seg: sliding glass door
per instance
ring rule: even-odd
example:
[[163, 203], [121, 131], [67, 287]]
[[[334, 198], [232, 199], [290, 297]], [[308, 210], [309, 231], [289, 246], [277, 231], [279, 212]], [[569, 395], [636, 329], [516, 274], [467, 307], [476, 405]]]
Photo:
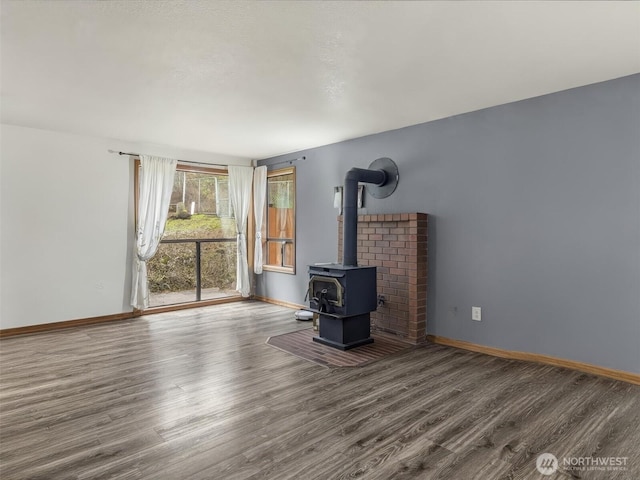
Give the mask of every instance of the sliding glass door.
[[170, 207], [163, 238], [156, 254], [148, 263], [148, 276], [150, 292], [150, 307], [156, 307], [191, 302], [219, 299], [239, 296], [235, 290], [237, 253], [234, 217], [229, 200], [227, 172], [212, 169], [190, 168], [179, 165], [175, 177]]

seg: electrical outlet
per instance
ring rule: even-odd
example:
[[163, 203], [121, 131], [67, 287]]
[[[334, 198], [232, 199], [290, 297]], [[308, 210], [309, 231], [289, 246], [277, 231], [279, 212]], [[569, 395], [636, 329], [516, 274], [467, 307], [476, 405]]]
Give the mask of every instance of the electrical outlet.
[[481, 321], [481, 307], [472, 307], [472, 320], [477, 321]]

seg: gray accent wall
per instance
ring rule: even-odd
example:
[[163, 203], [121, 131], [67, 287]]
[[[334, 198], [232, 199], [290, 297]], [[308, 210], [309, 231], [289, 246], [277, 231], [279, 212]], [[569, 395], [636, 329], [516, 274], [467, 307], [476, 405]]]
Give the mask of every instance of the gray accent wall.
[[[307, 264], [337, 260], [337, 211], [333, 207], [333, 189], [351, 167], [366, 167], [376, 158], [388, 156], [399, 165], [400, 184], [391, 198], [376, 200], [366, 195], [364, 213], [429, 213], [429, 278], [427, 332], [431, 334], [505, 349], [543, 354], [633, 372], [640, 373], [640, 74], [627, 77], [269, 159], [259, 162], [268, 165], [304, 155], [306, 160], [297, 161], [297, 271], [295, 275], [267, 272], [256, 277], [256, 294], [303, 305], [307, 282]], [[471, 321], [471, 306], [482, 307], [482, 322]]]

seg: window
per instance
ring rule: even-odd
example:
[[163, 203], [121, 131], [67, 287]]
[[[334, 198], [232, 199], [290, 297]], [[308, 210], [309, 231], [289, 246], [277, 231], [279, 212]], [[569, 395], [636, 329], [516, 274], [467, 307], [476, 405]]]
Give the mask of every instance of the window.
[[175, 173], [173, 190], [163, 237], [155, 255], [147, 264], [151, 307], [221, 299], [239, 296], [235, 290], [236, 274], [236, 229], [234, 217], [229, 200], [228, 175], [225, 170], [179, 165]]
[[266, 227], [262, 237], [267, 239], [263, 245], [263, 269], [288, 273], [295, 273], [295, 202], [296, 198], [295, 173], [295, 167], [291, 167], [267, 172], [267, 198], [264, 215]]

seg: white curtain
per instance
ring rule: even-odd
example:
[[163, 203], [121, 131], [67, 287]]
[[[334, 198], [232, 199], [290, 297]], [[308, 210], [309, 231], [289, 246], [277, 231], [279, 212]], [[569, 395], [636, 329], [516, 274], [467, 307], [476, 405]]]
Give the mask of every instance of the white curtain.
[[236, 290], [244, 297], [248, 297], [250, 293], [250, 284], [247, 253], [247, 241], [246, 236], [248, 215], [249, 211], [252, 186], [253, 172], [253, 167], [233, 166], [228, 166], [229, 180], [229, 194], [235, 217], [237, 236], [237, 267], [236, 280], [237, 278]]
[[255, 243], [254, 266], [254, 273], [258, 274], [262, 274], [263, 258], [262, 233], [263, 225], [263, 215], [266, 198], [267, 176], [267, 166], [259, 166], [254, 169], [253, 198], [255, 222]]
[[148, 308], [149, 297], [147, 277], [147, 261], [152, 258], [156, 251], [164, 231], [172, 190], [177, 161], [173, 159], [144, 155], [140, 155], [141, 165], [140, 167], [137, 220], [132, 285], [131, 305], [139, 310]]

